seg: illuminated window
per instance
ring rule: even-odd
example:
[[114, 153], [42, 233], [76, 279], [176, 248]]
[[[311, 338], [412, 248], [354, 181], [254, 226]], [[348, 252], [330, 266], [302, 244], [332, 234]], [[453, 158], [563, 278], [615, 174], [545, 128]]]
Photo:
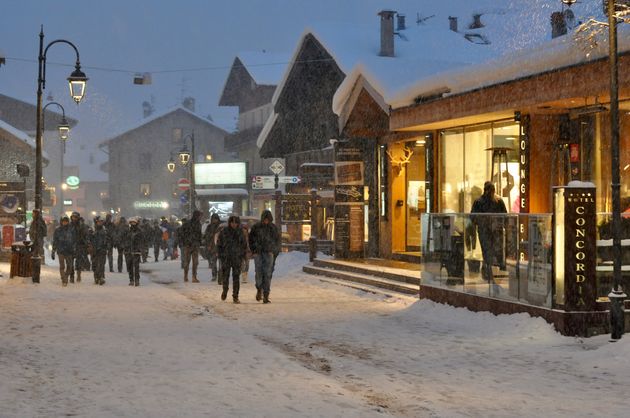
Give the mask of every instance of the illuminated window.
[[151, 184], [149, 183], [141, 183], [140, 186], [140, 195], [143, 197], [147, 197], [151, 195]]

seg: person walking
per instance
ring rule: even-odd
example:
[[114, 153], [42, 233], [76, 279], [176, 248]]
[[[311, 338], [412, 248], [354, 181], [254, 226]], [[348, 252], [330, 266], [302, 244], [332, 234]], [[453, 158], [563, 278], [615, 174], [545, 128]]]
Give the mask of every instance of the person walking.
[[29, 229], [29, 237], [32, 243], [33, 253], [34, 256], [38, 256], [42, 258], [41, 264], [44, 264], [44, 240], [47, 235], [47, 227], [45, 222], [42, 217], [39, 209], [33, 209], [32, 214], [32, 220]]
[[269, 210], [265, 210], [261, 215], [261, 220], [252, 227], [249, 233], [249, 247], [254, 256], [256, 288], [257, 289], [256, 300], [258, 301], [263, 300], [263, 303], [269, 303], [270, 285], [276, 258], [281, 248], [281, 236], [279, 230], [273, 222], [273, 216]]
[[75, 245], [74, 264], [74, 268], [70, 276], [70, 283], [74, 283], [75, 274], [77, 283], [81, 281], [81, 272], [84, 270], [90, 270], [90, 263], [87, 255], [88, 233], [89, 232], [88, 227], [84, 224], [83, 219], [77, 211], [71, 213], [71, 226], [74, 230], [75, 234]]
[[495, 215], [484, 215], [487, 214], [507, 213], [504, 201], [495, 194], [495, 185], [491, 182], [487, 180], [484, 184], [484, 190], [482, 196], [474, 201], [471, 210], [471, 214], [483, 214], [481, 215], [471, 215], [472, 220], [476, 227], [482, 251], [483, 263], [482, 268], [482, 278], [490, 283], [494, 282], [492, 268], [496, 261], [500, 266], [504, 266], [502, 251], [503, 253], [503, 217]]
[[68, 216], [63, 216], [60, 222], [60, 226], [53, 232], [52, 257], [53, 261], [55, 258], [55, 252], [58, 256], [60, 276], [62, 282], [62, 286], [66, 287], [68, 283], [68, 279], [73, 269], [73, 259], [75, 252], [75, 230], [70, 225]]
[[211, 281], [216, 281], [218, 278], [218, 256], [215, 236], [218, 231], [221, 222], [218, 214], [214, 213], [211, 216], [209, 224], [204, 231], [203, 242], [206, 248], [206, 252], [211, 273]]
[[129, 227], [125, 232], [123, 239], [123, 245], [125, 253], [125, 258], [129, 280], [129, 286], [140, 286], [140, 278], [139, 269], [143, 245], [143, 238], [142, 233], [138, 224], [138, 218], [133, 217], [129, 219]]
[[104, 222], [100, 216], [96, 216], [94, 219], [94, 231], [90, 234], [89, 244], [90, 252], [92, 259], [92, 264], [94, 276], [94, 283], [100, 285], [105, 284], [105, 270], [106, 258], [108, 255], [108, 250], [110, 246], [110, 239], [104, 226]]
[[181, 230], [181, 241], [183, 245], [184, 257], [184, 282], [188, 282], [188, 277], [189, 267], [192, 260], [192, 283], [199, 283], [197, 276], [198, 259], [199, 249], [201, 242], [201, 225], [200, 221], [201, 215], [201, 211], [195, 210], [190, 220], [182, 225]]
[[230, 270], [232, 273], [232, 278], [233, 290], [232, 295], [234, 303], [240, 303], [239, 296], [241, 267], [243, 260], [246, 256], [247, 247], [247, 243], [241, 226], [239, 217], [234, 215], [229, 217], [227, 227], [222, 228], [218, 235], [217, 246], [218, 255], [221, 260], [222, 278], [222, 289], [221, 300], [226, 300], [229, 287]]
[[107, 259], [109, 266], [109, 270], [112, 274], [114, 272], [113, 263], [113, 254], [114, 244], [115, 226], [112, 220], [112, 214], [107, 214], [103, 225], [108, 237]]
[[159, 225], [157, 220], [154, 220], [153, 223], [152, 231], [153, 243], [154, 261], [157, 262], [159, 261], [159, 257], [160, 249], [162, 246], [162, 231]]

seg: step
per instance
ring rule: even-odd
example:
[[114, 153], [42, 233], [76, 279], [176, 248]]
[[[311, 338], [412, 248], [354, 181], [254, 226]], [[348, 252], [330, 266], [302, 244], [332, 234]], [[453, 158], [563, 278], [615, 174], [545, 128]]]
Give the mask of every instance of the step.
[[338, 260], [331, 260], [315, 259], [312, 266], [331, 269], [340, 271], [351, 272], [366, 275], [375, 276], [390, 280], [414, 285], [418, 285], [420, 281], [420, 271], [410, 270], [407, 272], [401, 272], [402, 269], [394, 268], [389, 268], [386, 266], [352, 263], [348, 263]]
[[359, 283], [401, 293], [412, 295], [416, 295], [419, 294], [419, 280], [415, 285], [398, 281], [366, 274], [348, 271], [342, 271], [337, 269], [314, 266], [315, 265], [303, 265], [303, 271], [310, 274], [319, 275], [352, 282]]

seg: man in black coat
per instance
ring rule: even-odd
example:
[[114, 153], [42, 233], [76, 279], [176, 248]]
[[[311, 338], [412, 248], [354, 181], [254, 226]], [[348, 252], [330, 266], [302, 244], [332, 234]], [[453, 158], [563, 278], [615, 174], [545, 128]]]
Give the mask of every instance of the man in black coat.
[[126, 264], [129, 277], [129, 286], [140, 286], [140, 280], [139, 269], [143, 245], [143, 235], [139, 226], [139, 219], [135, 217], [129, 218], [129, 227], [125, 232], [122, 238]]
[[64, 215], [61, 219], [60, 226], [55, 231], [53, 235], [52, 254], [52, 258], [55, 259], [55, 253], [57, 254], [59, 261], [59, 265], [60, 277], [62, 282], [62, 286], [67, 287], [68, 279], [73, 269], [73, 259], [75, 252], [75, 230], [70, 226], [68, 217]]
[[184, 268], [184, 282], [188, 282], [188, 273], [190, 263], [192, 259], [192, 283], [199, 283], [197, 277], [197, 273], [199, 249], [202, 237], [201, 232], [201, 225], [200, 221], [201, 215], [201, 211], [195, 210], [190, 220], [182, 225], [181, 230], [181, 241], [183, 245], [184, 257], [183, 270]]
[[90, 263], [88, 257], [88, 253], [87, 249], [89, 229], [78, 212], [74, 211], [71, 215], [71, 222], [70, 226], [75, 230], [75, 248], [74, 261], [75, 265], [73, 270], [70, 275], [70, 283], [74, 283], [74, 275], [76, 274], [77, 283], [81, 281], [81, 274], [82, 270], [90, 270]]
[[109, 271], [113, 273], [114, 272], [113, 265], [113, 250], [114, 246], [115, 226], [112, 220], [112, 215], [107, 213], [103, 226], [108, 237], [107, 259], [109, 266]]
[[503, 222], [505, 218], [499, 215], [487, 215], [490, 214], [504, 214], [508, 212], [502, 199], [495, 194], [495, 187], [492, 182], [486, 181], [484, 185], [484, 191], [481, 197], [474, 201], [471, 210], [471, 214], [487, 214], [485, 215], [471, 215], [473, 223], [477, 226], [477, 230], [481, 246], [483, 259], [482, 272], [483, 279], [489, 282], [493, 282], [493, 277], [492, 266], [497, 262], [502, 268], [506, 262], [503, 259]]
[[244, 233], [240, 224], [240, 220], [238, 216], [230, 216], [228, 220], [228, 226], [221, 229], [217, 241], [217, 249], [218, 255], [221, 260], [221, 271], [223, 290], [221, 296], [222, 301], [226, 299], [229, 288], [229, 282], [230, 270], [232, 271], [233, 291], [233, 303], [240, 303], [239, 299], [241, 264], [246, 256], [247, 248], [247, 244]]
[[269, 303], [270, 286], [275, 260], [281, 248], [281, 236], [279, 230], [273, 222], [273, 217], [270, 210], [264, 210], [261, 216], [261, 221], [256, 223], [251, 229], [249, 233], [249, 243], [250, 249], [254, 256], [256, 288], [257, 288], [256, 300], [260, 301], [262, 295], [263, 303]]
[[218, 277], [218, 266], [217, 268], [218, 255], [215, 240], [215, 236], [219, 229], [221, 223], [219, 215], [215, 213], [211, 214], [210, 222], [204, 232], [203, 242], [206, 248], [206, 252], [210, 270], [211, 268], [211, 281], [216, 281]]
[[89, 245], [92, 261], [95, 284], [101, 285], [105, 284], [105, 274], [104, 274], [106, 259], [110, 245], [110, 241], [106, 230], [104, 227], [104, 223], [100, 216], [94, 217], [94, 230], [89, 237]]

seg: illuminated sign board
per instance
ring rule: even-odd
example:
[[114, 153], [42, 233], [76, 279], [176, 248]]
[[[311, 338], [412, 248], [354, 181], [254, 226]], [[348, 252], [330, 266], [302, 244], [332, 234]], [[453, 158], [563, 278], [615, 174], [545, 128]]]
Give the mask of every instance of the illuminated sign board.
[[140, 210], [155, 209], [168, 209], [169, 207], [169, 203], [165, 201], [146, 200], [144, 201], [135, 201], [133, 204], [134, 209]]
[[73, 205], [73, 200], [71, 199], [64, 199], [63, 201], [63, 205], [65, 206], [69, 206]]
[[66, 183], [70, 189], [75, 189], [79, 187], [80, 181], [79, 177], [75, 176], [70, 176], [66, 178]]
[[247, 183], [246, 172], [247, 171], [245, 162], [233, 162], [231, 163], [195, 163], [195, 186], [206, 185], [245, 184]]
[[233, 214], [233, 210], [234, 202], [230, 201], [228, 202], [224, 201], [220, 202], [212, 201], [208, 202], [209, 208], [209, 215], [216, 214], [222, 219], [226, 219]]

